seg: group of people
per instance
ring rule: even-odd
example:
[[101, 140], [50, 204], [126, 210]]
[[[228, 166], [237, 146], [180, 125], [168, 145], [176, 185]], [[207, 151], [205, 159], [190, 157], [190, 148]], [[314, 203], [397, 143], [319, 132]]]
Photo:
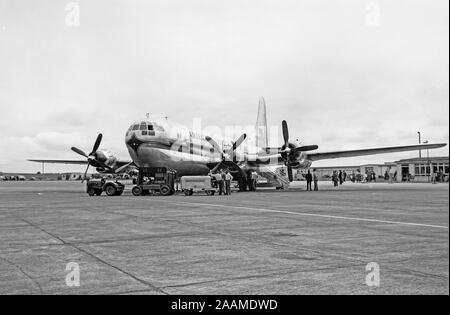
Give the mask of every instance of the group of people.
[[228, 169], [225, 170], [223, 169], [216, 173], [211, 173], [209, 174], [215, 182], [217, 185], [219, 189], [219, 195], [231, 195], [231, 182], [233, 179], [233, 177]]
[[307, 184], [307, 191], [312, 191], [312, 183], [314, 183], [314, 191], [318, 191], [319, 190], [318, 183], [319, 177], [317, 173], [316, 169], [314, 169], [312, 174], [310, 170], [309, 169], [305, 177]]
[[338, 187], [338, 186], [343, 184], [347, 179], [347, 175], [346, 171], [339, 170], [339, 171], [334, 170], [331, 177], [334, 187]]

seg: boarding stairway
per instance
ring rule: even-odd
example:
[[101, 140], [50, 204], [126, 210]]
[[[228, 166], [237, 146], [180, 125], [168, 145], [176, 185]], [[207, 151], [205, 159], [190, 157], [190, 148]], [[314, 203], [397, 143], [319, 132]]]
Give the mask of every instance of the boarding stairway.
[[274, 169], [266, 168], [264, 168], [260, 170], [259, 175], [267, 179], [269, 183], [277, 187], [277, 188], [288, 189], [290, 184], [289, 180], [286, 173], [283, 177], [283, 172], [278, 171]]

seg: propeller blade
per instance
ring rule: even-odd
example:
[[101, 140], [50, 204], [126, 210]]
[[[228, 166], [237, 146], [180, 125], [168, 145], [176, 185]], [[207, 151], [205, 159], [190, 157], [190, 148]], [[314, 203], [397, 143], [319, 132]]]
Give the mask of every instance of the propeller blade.
[[86, 169], [86, 170], [82, 179], [82, 183], [84, 183], [84, 181], [87, 175], [88, 170], [90, 166], [90, 162], [89, 161]]
[[245, 133], [239, 137], [234, 143], [233, 141], [232, 147], [227, 152], [228, 155], [232, 155], [235, 150], [244, 142], [247, 136]]
[[99, 134], [97, 138], [91, 153], [90, 154], [90, 155], [94, 155], [95, 153], [98, 149], [101, 143], [102, 139], [102, 134]]
[[293, 173], [292, 166], [289, 160], [287, 164], [288, 177], [290, 182], [294, 181], [293, 180]]
[[220, 153], [223, 158], [223, 152], [221, 148], [211, 137], [207, 136], [206, 138], [205, 136], [206, 141], [210, 143], [213, 146], [214, 150]]
[[283, 137], [285, 144], [286, 147], [288, 147], [289, 143], [289, 134], [287, 122], [284, 119], [282, 122], [282, 127]]
[[307, 146], [303, 146], [293, 149], [297, 152], [303, 152], [317, 150], [318, 148], [318, 146], [316, 145], [309, 145]]
[[245, 133], [239, 137], [233, 144], [233, 151], [237, 149], [245, 140], [247, 136]]
[[75, 147], [72, 147], [71, 150], [77, 153], [78, 154], [79, 154], [87, 158], [88, 158], [88, 155], [83, 151], [82, 150]]
[[246, 176], [245, 172], [244, 172], [238, 164], [232, 161], [230, 161], [233, 165], [235, 169], [236, 169], [240, 172], [241, 176], [245, 178]]
[[222, 164], [222, 162], [221, 162], [217, 163], [217, 164], [211, 171], [212, 174], [214, 174], [219, 168]]

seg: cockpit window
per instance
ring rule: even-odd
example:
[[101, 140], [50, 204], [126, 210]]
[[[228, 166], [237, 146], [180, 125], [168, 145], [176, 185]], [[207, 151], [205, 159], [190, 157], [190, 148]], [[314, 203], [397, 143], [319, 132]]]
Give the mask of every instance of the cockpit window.
[[148, 125], [148, 129], [149, 131], [153, 131], [154, 130], [153, 125]]
[[133, 130], [138, 130], [139, 129], [139, 125], [137, 124], [133, 126], [132, 129]]
[[147, 130], [147, 125], [145, 123], [141, 123], [140, 128], [140, 130]]
[[160, 126], [155, 126], [155, 130], [157, 131], [164, 132], [164, 128]]

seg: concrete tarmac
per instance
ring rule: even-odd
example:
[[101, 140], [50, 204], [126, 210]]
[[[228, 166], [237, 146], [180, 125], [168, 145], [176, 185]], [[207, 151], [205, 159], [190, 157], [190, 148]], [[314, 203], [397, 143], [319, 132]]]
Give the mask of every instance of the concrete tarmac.
[[[180, 195], [165, 197], [134, 197], [128, 191], [121, 197], [88, 197], [83, 184], [71, 182], [0, 182], [0, 294], [449, 294], [449, 184], [345, 184], [337, 190], [328, 183], [321, 183], [321, 192], [309, 192], [299, 188], [286, 191], [264, 190], [234, 194], [230, 196]], [[66, 285], [67, 265], [72, 262], [80, 266], [80, 287], [70, 287]], [[380, 286], [367, 286], [366, 276], [375, 269], [365, 270], [369, 262], [379, 265]], [[296, 183], [294, 187], [304, 187], [305, 183]]]

